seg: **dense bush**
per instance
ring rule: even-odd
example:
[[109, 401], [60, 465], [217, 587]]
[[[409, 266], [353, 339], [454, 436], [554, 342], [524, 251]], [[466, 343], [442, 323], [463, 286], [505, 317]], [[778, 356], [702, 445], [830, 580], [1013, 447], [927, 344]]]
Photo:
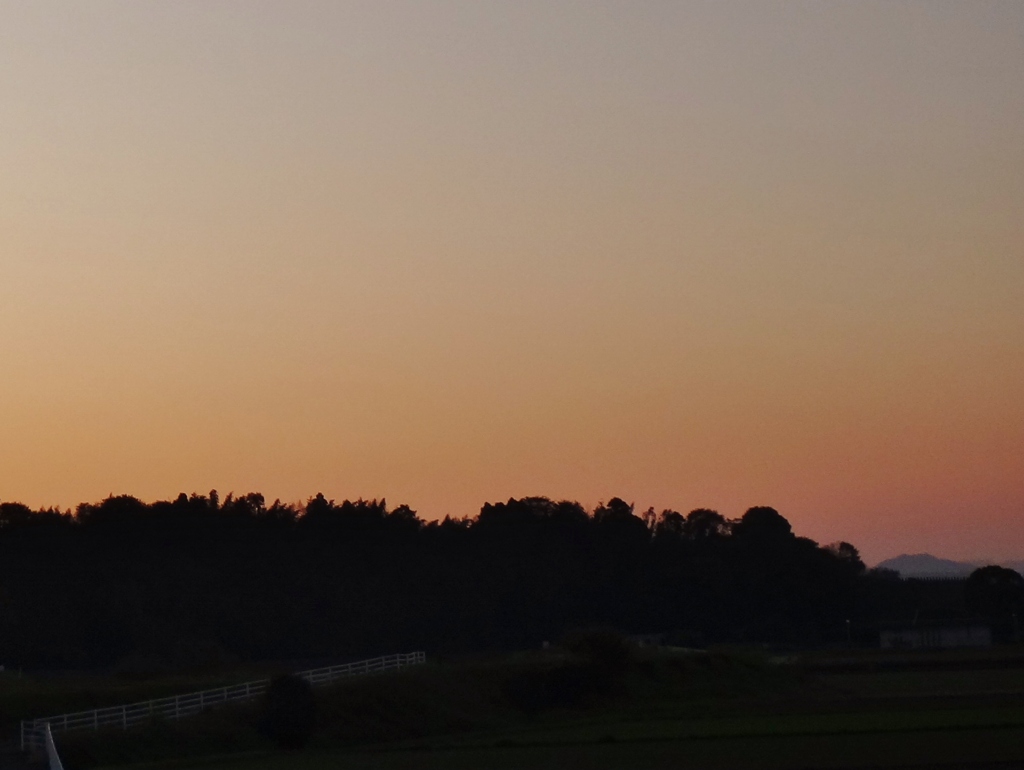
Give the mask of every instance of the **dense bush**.
[[590, 699], [608, 696], [620, 691], [632, 656], [632, 644], [622, 635], [606, 628], [572, 632], [561, 645], [566, 655], [553, 658], [547, 665], [515, 671], [505, 680], [503, 693], [510, 703], [526, 713], [536, 713], [547, 708], [568, 708], [578, 706]]
[[306, 680], [292, 675], [284, 675], [271, 680], [265, 695], [262, 712], [259, 721], [260, 732], [284, 749], [298, 749], [304, 747], [312, 736], [316, 727], [316, 704], [312, 688]]

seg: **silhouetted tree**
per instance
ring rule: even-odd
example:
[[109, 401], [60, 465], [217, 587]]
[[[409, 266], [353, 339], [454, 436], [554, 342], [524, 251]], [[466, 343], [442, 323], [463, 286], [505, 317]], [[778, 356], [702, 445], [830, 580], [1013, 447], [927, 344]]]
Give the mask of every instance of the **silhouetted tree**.
[[316, 712], [315, 698], [310, 684], [305, 680], [293, 675], [278, 676], [271, 681], [264, 696], [263, 711], [260, 718], [260, 726], [261, 732], [275, 742], [282, 748], [292, 750], [303, 748], [309, 741], [315, 728]]
[[748, 509], [739, 521], [732, 526], [732, 534], [741, 540], [763, 543], [784, 541], [792, 536], [792, 529], [790, 523], [773, 508], [764, 506], [759, 506]]
[[716, 511], [704, 508], [699, 508], [691, 511], [686, 517], [681, 533], [688, 539], [695, 541], [704, 541], [725, 536], [729, 533], [729, 526], [725, 518]]
[[845, 566], [852, 572], [857, 575], [864, 574], [866, 567], [860, 557], [858, 549], [850, 543], [843, 541], [825, 545], [825, 550], [837, 559], [839, 563]]
[[[797, 535], [774, 508], [752, 508], [734, 522], [709, 509], [636, 515], [633, 505], [616, 496], [590, 513], [577, 502], [528, 497], [484, 504], [476, 517], [423, 522], [408, 505], [389, 509], [384, 500], [329, 501], [321, 492], [298, 506], [266, 501], [259, 493], [220, 496], [213, 491], [147, 504], [126, 494], [79, 506], [74, 516], [52, 509], [37, 512], [13, 502], [0, 503], [0, 659], [7, 665], [85, 667], [120, 665], [170, 667], [213, 665], [222, 660], [333, 659], [414, 648], [444, 651], [522, 648], [561, 638], [569, 629], [603, 627], [629, 633], [664, 633], [692, 644], [718, 642], [766, 642], [799, 646], [846, 639], [847, 619], [864, 627], [881, 619], [910, 618], [928, 603], [948, 608], [950, 597], [865, 569], [855, 548], [845, 542], [823, 547]], [[971, 599], [1002, 614], [1016, 600]]]
[[24, 526], [32, 520], [33, 512], [29, 507], [19, 503], [0, 503], [0, 529], [7, 528]]
[[965, 601], [968, 611], [974, 616], [983, 618], [992, 624], [997, 634], [1018, 637], [1018, 625], [1024, 613], [1024, 577], [1012, 569], [993, 565], [975, 569], [968, 578], [965, 585]]

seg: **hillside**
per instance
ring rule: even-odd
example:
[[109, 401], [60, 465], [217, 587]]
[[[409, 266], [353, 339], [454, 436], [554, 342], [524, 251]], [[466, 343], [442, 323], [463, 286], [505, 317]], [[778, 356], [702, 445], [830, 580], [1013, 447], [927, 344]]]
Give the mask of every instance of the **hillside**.
[[[904, 554], [882, 561], [876, 565], [876, 569], [884, 569], [896, 571], [903, 577], [934, 578], [947, 578], [968, 577], [975, 569], [995, 562], [984, 560], [968, 562], [945, 559], [926, 553]], [[1024, 560], [998, 562], [1001, 566], [1024, 573]]]
[[896, 571], [903, 577], [966, 577], [977, 568], [975, 564], [944, 559], [925, 553], [918, 554], [902, 554], [879, 563], [876, 568]]

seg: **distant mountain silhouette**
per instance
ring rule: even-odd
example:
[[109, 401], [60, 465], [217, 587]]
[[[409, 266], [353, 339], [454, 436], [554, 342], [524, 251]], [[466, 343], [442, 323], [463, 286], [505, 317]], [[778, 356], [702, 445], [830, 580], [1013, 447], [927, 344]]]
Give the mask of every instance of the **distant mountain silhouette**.
[[982, 560], [971, 562], [963, 562], [940, 558], [926, 553], [919, 554], [903, 554], [878, 563], [875, 568], [897, 571], [902, 577], [967, 577], [977, 568], [993, 564], [1014, 570], [1024, 575], [1024, 560], [995, 562], [988, 560]]
[[976, 564], [955, 561], [941, 558], [925, 553], [919, 554], [903, 554], [879, 563], [876, 568], [896, 571], [903, 577], [966, 577], [977, 568]]
[[875, 568], [897, 571], [902, 577], [967, 577], [976, 569], [984, 566], [995, 565], [1010, 569], [1024, 575], [1024, 560], [1010, 560], [998, 561], [983, 559], [967, 562], [945, 559], [926, 553], [919, 554], [902, 554], [878, 563]]

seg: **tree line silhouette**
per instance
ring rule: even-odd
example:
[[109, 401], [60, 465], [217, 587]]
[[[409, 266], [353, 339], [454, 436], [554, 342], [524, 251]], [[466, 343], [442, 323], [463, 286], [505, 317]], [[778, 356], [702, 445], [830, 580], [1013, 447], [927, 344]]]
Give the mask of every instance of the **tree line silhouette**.
[[[332, 501], [319, 494], [302, 505], [267, 503], [261, 494], [220, 497], [214, 492], [147, 504], [131, 496], [115, 496], [65, 512], [0, 502], [0, 665], [83, 669], [118, 666], [126, 670], [263, 660], [327, 660], [413, 648], [443, 653], [531, 648], [578, 628], [605, 627], [629, 634], [657, 635], [674, 644], [765, 643], [799, 647], [864, 642], [880, 622], [920, 615], [927, 591], [889, 573], [866, 570], [855, 547], [845, 542], [824, 546], [794, 534], [788, 521], [771, 507], [753, 507], [734, 520], [708, 509], [636, 513], [633, 506], [616, 497], [589, 512], [578, 503], [531, 497], [484, 505], [476, 517], [425, 522], [405, 504], [390, 510], [384, 500]], [[929, 613], [963, 612], [962, 596], [941, 595]]]

